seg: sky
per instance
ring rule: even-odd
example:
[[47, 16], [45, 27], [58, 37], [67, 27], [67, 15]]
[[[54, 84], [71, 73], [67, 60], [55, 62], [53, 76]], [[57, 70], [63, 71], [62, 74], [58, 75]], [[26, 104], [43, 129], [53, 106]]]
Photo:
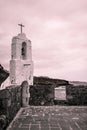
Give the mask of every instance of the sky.
[[22, 30], [26, 35], [32, 42], [32, 55], [34, 63], [34, 75], [39, 76], [46, 76], [54, 78], [64, 79], [72, 81], [74, 80], [77, 81], [87, 81], [87, 0], [0, 0], [0, 60], [1, 64], [5, 67], [5, 69], [9, 70], [9, 62], [11, 58], [11, 43], [12, 37], [18, 35], [16, 34], [20, 33], [20, 29], [18, 26], [19, 23], [23, 23], [26, 27]]

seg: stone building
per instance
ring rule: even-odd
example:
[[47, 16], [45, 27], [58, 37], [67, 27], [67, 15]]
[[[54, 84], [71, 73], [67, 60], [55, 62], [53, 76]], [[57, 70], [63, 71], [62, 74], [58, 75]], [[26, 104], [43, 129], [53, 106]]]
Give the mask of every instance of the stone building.
[[15, 84], [19, 85], [24, 81], [28, 81], [29, 85], [32, 85], [33, 83], [33, 66], [32, 55], [32, 51], [31, 42], [21, 30], [21, 33], [16, 36], [12, 38], [11, 50], [11, 54], [10, 67], [10, 78], [11, 84]]

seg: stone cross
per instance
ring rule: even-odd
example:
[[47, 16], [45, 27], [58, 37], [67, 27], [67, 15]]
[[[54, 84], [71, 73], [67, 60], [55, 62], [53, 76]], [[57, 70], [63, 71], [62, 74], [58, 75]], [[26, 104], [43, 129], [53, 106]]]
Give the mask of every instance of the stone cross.
[[21, 32], [22, 34], [22, 28], [25, 26], [22, 24], [17, 24], [20, 26]]

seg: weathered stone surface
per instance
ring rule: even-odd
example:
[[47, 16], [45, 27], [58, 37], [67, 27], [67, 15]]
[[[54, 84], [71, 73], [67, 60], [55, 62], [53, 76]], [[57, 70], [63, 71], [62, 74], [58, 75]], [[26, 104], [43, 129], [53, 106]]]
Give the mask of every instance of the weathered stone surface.
[[86, 105], [84, 108], [84, 106], [80, 107], [76, 106], [53, 106], [55, 107], [51, 106], [39, 106], [35, 107], [33, 106], [29, 106], [31, 107], [23, 108], [21, 109], [19, 113], [18, 113], [16, 117], [8, 128], [7, 130], [87, 130], [87, 109]]
[[10, 122], [14, 117], [20, 108], [21, 106], [21, 86], [15, 86], [17, 87], [11, 86], [7, 87], [7, 88], [0, 91], [0, 117], [2, 115], [6, 116], [6, 119], [7, 123], [6, 124]]
[[22, 100], [21, 98], [22, 102], [22, 107], [25, 107], [29, 105], [29, 96], [30, 98], [29, 89], [29, 85], [27, 81], [24, 81], [21, 86], [22, 88], [22, 94], [21, 92], [22, 96]]
[[15, 84], [15, 83], [19, 85], [21, 85], [22, 82], [26, 80], [27, 80], [27, 81], [31, 86], [33, 83], [33, 68], [32, 53], [32, 47], [31, 42], [26, 36], [24, 33], [21, 33], [16, 36], [12, 38], [11, 50], [11, 54], [10, 67], [10, 80], [11, 84]]

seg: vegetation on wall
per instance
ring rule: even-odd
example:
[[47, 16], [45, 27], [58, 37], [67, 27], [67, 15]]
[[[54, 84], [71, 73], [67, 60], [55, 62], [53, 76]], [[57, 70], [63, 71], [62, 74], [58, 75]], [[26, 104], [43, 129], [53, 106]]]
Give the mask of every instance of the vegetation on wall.
[[30, 86], [30, 100], [29, 104], [32, 105], [37, 105], [35, 106], [42, 105], [53, 105], [54, 103], [53, 104], [54, 94], [54, 86], [51, 84], [40, 84], [36, 85]]

